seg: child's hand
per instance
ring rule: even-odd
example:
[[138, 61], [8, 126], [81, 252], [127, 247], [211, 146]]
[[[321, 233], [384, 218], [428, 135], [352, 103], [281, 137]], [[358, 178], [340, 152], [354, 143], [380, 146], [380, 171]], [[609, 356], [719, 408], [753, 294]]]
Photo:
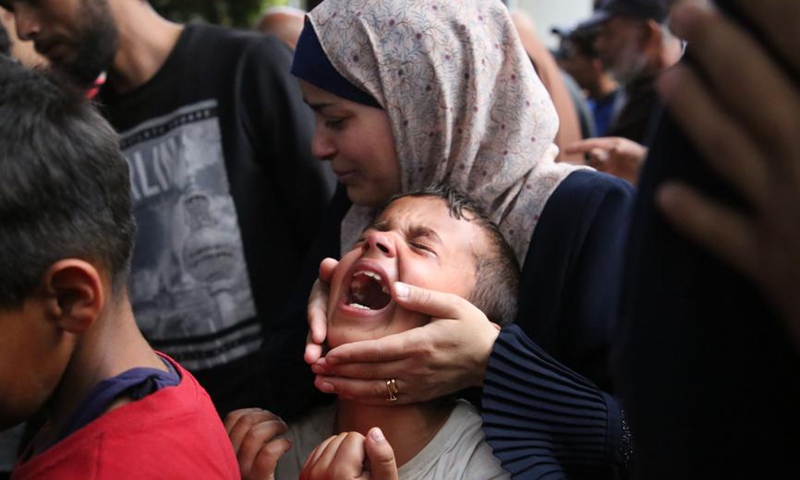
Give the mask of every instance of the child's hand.
[[242, 480], [274, 480], [274, 473], [278, 461], [291, 447], [290, 440], [283, 438], [275, 438], [285, 433], [288, 429], [287, 425], [277, 416], [267, 411], [256, 408], [235, 410], [226, 416], [224, 423], [227, 432], [236, 454], [241, 474]]
[[[300, 480], [398, 480], [397, 468], [392, 447], [386, 440], [379, 428], [375, 427], [371, 429], [366, 437], [356, 432], [346, 432], [330, 437], [318, 446], [309, 456], [304, 465], [300, 475]], [[364, 466], [367, 458], [369, 462], [369, 467]]]
[[323, 349], [323, 344], [326, 338], [327, 332], [327, 306], [329, 298], [330, 288], [330, 283], [338, 261], [331, 258], [326, 258], [320, 263], [319, 277], [313, 286], [310, 295], [307, 310], [307, 314], [309, 325], [309, 333], [307, 337], [306, 348], [304, 358], [309, 365], [313, 364], [322, 357]]

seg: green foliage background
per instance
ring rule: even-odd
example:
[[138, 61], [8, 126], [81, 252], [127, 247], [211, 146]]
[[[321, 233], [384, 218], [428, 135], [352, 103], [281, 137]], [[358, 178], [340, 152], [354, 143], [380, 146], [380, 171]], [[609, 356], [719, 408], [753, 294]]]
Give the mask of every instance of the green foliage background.
[[264, 9], [270, 6], [287, 4], [287, 0], [150, 0], [151, 5], [164, 16], [174, 21], [181, 22], [195, 21], [199, 20], [227, 26], [244, 27], [251, 27], [257, 20]]

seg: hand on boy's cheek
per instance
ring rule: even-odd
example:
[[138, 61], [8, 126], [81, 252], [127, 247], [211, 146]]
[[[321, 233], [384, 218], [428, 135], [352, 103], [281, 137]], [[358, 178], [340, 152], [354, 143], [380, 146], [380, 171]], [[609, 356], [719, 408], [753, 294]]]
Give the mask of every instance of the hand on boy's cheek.
[[307, 307], [307, 317], [309, 328], [304, 356], [306, 363], [312, 364], [327, 353], [327, 346], [323, 344], [327, 336], [327, 314], [330, 291], [330, 284], [339, 261], [331, 258], [324, 258], [320, 265], [319, 276], [312, 288]]

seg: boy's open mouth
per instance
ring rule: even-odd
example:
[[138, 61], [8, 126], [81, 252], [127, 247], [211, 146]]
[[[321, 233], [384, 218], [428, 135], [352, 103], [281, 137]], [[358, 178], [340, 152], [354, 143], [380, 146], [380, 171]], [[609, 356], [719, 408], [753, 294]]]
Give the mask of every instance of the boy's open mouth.
[[350, 285], [350, 290], [347, 299], [346, 304], [351, 307], [363, 310], [378, 310], [382, 309], [388, 305], [392, 299], [389, 290], [380, 274], [372, 271], [362, 270], [358, 270], [353, 273]]

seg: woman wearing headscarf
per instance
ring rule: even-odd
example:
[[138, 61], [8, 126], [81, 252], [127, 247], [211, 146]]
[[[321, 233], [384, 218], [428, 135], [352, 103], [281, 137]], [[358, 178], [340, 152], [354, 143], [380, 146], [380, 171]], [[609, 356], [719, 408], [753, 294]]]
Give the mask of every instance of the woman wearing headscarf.
[[[626, 183], [592, 170], [554, 162], [557, 151], [552, 142], [559, 125], [551, 100], [532, 68], [505, 7], [498, 1], [452, 2], [429, 0], [327, 0], [311, 12], [297, 47], [293, 70], [317, 119], [313, 148], [315, 155], [330, 162], [341, 184], [298, 291], [308, 292], [321, 259], [346, 251], [370, 220], [373, 210], [395, 195], [445, 181], [466, 192], [488, 211], [516, 252], [523, 269], [517, 324], [498, 332], [479, 311], [459, 303], [446, 306], [449, 297], [425, 291], [426, 307], [413, 287], [403, 299], [394, 288], [393, 301], [431, 315], [435, 321], [422, 328], [373, 343], [349, 345], [320, 359], [320, 346], [310, 346], [305, 357], [317, 373], [316, 386], [327, 393], [344, 393], [365, 402], [386, 402], [388, 380], [399, 389], [396, 402], [421, 401], [472, 386], [482, 386], [483, 417], [488, 440], [508, 471], [532, 478], [556, 472], [608, 471], [623, 463], [625, 432], [617, 403], [594, 385], [611, 388], [606, 361], [619, 286], [619, 267], [634, 190]], [[286, 404], [276, 408], [285, 417], [297, 412], [306, 396], [300, 373], [288, 367], [294, 353], [278, 358], [281, 341], [300, 350], [298, 328], [305, 313], [306, 297], [293, 301], [297, 310], [276, 324], [275, 344], [265, 346], [274, 385], [281, 385]], [[318, 345], [324, 341], [324, 320], [312, 305], [312, 336]], [[481, 346], [459, 337], [467, 327], [483, 331]], [[324, 293], [318, 283], [311, 301]]]

